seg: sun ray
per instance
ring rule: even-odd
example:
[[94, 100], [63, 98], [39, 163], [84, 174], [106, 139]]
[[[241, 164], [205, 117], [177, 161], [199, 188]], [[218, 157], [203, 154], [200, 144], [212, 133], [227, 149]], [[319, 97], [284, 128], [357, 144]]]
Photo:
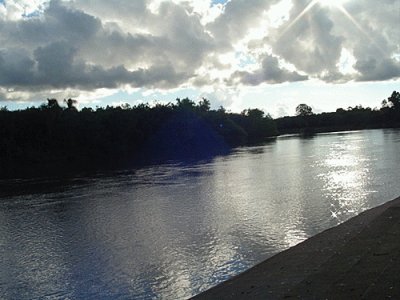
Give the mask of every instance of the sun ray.
[[352, 23], [373, 45], [382, 53], [380, 54], [386, 55], [386, 51], [373, 39], [367, 34], [363, 28], [351, 15], [342, 5], [338, 5], [337, 7]]
[[350, 21], [369, 41], [384, 55], [386, 55], [386, 51], [374, 40], [366, 33], [364, 29], [352, 16], [346, 9], [343, 5], [347, 0], [340, 0], [335, 1], [329, 0], [312, 0], [295, 19], [291, 22], [286, 27], [280, 34], [278, 39], [285, 35], [296, 23], [316, 5], [318, 4], [332, 8], [335, 8], [342, 12]]
[[304, 9], [288, 26], [284, 29], [280, 35], [280, 37], [281, 37], [300, 20], [304, 15], [316, 5], [319, 1], [320, 0], [312, 0]]

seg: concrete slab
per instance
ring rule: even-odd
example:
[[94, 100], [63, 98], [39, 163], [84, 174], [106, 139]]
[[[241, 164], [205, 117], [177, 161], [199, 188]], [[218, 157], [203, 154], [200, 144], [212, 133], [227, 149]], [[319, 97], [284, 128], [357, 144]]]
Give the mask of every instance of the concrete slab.
[[381, 206], [367, 211], [334, 228], [325, 231], [292, 248], [285, 251], [259, 264], [245, 272], [193, 298], [196, 299], [400, 299], [400, 197]]

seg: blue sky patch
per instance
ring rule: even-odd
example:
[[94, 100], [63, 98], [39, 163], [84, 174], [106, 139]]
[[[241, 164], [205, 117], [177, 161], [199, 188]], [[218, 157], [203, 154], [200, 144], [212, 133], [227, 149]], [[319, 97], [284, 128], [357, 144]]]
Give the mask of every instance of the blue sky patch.
[[214, 5], [219, 4], [224, 4], [229, 1], [227, 0], [212, 0], [212, 4]]

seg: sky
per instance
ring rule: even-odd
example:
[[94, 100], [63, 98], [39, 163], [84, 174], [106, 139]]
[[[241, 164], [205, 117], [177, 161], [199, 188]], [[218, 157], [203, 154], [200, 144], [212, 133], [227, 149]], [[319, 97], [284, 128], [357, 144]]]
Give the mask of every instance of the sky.
[[79, 107], [162, 102], [174, 102], [176, 98], [188, 97], [196, 101], [204, 97], [210, 100], [214, 109], [221, 105], [233, 112], [239, 112], [247, 108], [259, 108], [275, 117], [295, 114], [295, 107], [302, 102], [310, 105], [314, 112], [327, 112], [358, 105], [376, 107], [395, 90], [400, 91], [400, 0], [201, 0], [134, 0], [0, 0], [0, 106], [16, 109], [39, 105], [49, 98], [65, 99], [70, 98], [78, 99]]

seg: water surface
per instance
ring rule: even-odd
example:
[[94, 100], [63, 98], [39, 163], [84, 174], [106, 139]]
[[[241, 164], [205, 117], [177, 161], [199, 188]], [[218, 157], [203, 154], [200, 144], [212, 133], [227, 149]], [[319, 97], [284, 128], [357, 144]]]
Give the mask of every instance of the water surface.
[[111, 174], [76, 178], [65, 181], [44, 179], [32, 181], [2, 181], [2, 186], [13, 186], [14, 191], [0, 198], [0, 299], [183, 299], [198, 293], [323, 230], [332, 227], [365, 210], [400, 196], [400, 130], [373, 130], [366, 131], [323, 134], [308, 138], [293, 136], [282, 137], [259, 146], [238, 148], [228, 155], [192, 164], [174, 163], [153, 166]]

